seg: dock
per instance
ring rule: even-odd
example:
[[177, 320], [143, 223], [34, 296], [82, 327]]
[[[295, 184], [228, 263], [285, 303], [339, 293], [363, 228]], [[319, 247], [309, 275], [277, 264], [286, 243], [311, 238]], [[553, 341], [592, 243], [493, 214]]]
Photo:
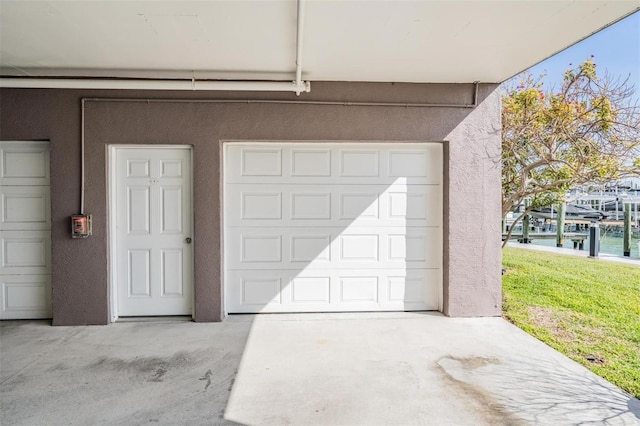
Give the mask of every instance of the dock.
[[[584, 251], [573, 250], [569, 248], [560, 248], [530, 244], [520, 244], [513, 242], [507, 243], [507, 247], [546, 252], [551, 253], [582, 257], [587, 258], [589, 257], [589, 253]], [[597, 260], [609, 261], [631, 265], [640, 267], [640, 258], [631, 258], [603, 253], [599, 253]]]
[[[542, 233], [530, 232], [527, 238], [524, 238], [522, 233], [512, 233], [509, 240], [516, 240], [521, 243], [528, 243], [533, 240], [540, 239], [550, 240], [554, 240], [557, 238], [557, 234], [554, 232], [551, 233], [547, 232]], [[584, 242], [588, 237], [588, 233], [577, 233], [565, 232], [564, 235], [565, 240], [571, 240], [573, 243], [573, 248], [575, 249], [584, 250]], [[502, 237], [502, 242], [506, 239], [508, 234], [503, 232]]]

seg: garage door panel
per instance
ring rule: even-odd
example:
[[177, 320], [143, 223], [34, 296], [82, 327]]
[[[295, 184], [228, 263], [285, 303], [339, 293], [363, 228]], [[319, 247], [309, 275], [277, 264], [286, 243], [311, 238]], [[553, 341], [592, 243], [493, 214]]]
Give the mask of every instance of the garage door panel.
[[355, 220], [368, 221], [378, 221], [380, 218], [380, 192], [371, 187], [371, 192], [363, 188], [359, 188], [360, 192], [355, 191], [350, 188], [345, 191], [342, 191], [337, 194], [339, 208], [337, 220], [350, 222]]
[[337, 260], [339, 263], [348, 262], [352, 265], [357, 262], [378, 262], [380, 259], [380, 238], [378, 234], [340, 234], [338, 237], [339, 256]]
[[442, 223], [441, 194], [441, 188], [432, 186], [420, 187], [411, 186], [408, 190], [402, 191], [392, 189], [387, 192], [385, 205], [388, 206], [387, 215], [389, 221], [393, 222], [402, 221], [406, 222], [407, 226], [416, 226], [427, 225], [438, 226]]
[[4, 231], [0, 237], [0, 274], [50, 274], [51, 270], [51, 242], [50, 231]]
[[288, 278], [282, 274], [286, 271], [278, 270], [245, 270], [243, 271], [231, 270], [226, 271], [225, 280], [228, 284], [225, 289], [227, 303], [238, 308], [233, 312], [260, 312], [264, 310], [282, 312], [283, 310], [277, 307], [282, 305], [283, 298], [288, 298], [289, 291], [287, 286], [283, 284]]
[[421, 226], [440, 226], [442, 222], [441, 187], [433, 185], [306, 185], [274, 184], [254, 185], [234, 184], [227, 187], [225, 226], [266, 227], [280, 226], [284, 227], [307, 226], [311, 223], [315, 226], [338, 227], [402, 226], [406, 227]]
[[442, 232], [440, 228], [430, 227], [422, 228], [409, 228], [403, 231], [396, 228], [389, 229], [385, 241], [387, 244], [386, 258], [391, 266], [409, 269], [420, 268], [440, 268], [442, 264], [442, 252], [441, 248]]
[[340, 277], [339, 282], [339, 290], [340, 294], [339, 303], [379, 303], [379, 276], [365, 275], [361, 276]]
[[7, 141], [0, 144], [0, 185], [15, 186], [27, 186], [31, 185], [42, 186], [50, 186], [49, 169], [49, 157], [48, 142], [42, 142], [16, 141], [14, 142]]
[[[442, 174], [442, 161], [435, 147], [423, 148], [419, 150], [406, 149], [404, 150], [391, 150], [387, 152], [388, 164], [388, 177], [408, 178], [406, 183], [421, 183], [425, 181], [429, 183], [436, 183], [440, 181]], [[415, 179], [417, 178], [425, 178], [423, 179]]]
[[256, 305], [281, 304], [281, 292], [282, 288], [281, 281], [281, 277], [243, 277], [241, 281], [241, 287], [242, 291], [241, 296], [241, 303], [244, 305]]
[[[288, 255], [291, 251], [290, 245], [291, 235], [290, 231], [279, 229], [248, 228], [250, 229], [235, 228], [229, 229], [225, 237], [225, 244], [226, 248], [225, 257], [226, 266], [230, 269], [254, 269], [281, 269], [290, 264]], [[307, 249], [304, 255], [306, 259], [314, 254]], [[298, 256], [303, 254], [298, 252]]]
[[399, 235], [389, 235], [388, 238], [389, 245], [388, 250], [388, 256], [390, 261], [401, 261], [414, 262], [419, 261], [424, 262], [427, 258], [427, 244], [426, 237], [422, 235], [406, 236], [408, 235], [397, 234]]
[[392, 177], [400, 177], [404, 178], [411, 177], [428, 177], [428, 170], [423, 166], [428, 163], [427, 153], [423, 151], [411, 150], [413, 151], [390, 151], [388, 154], [389, 163], [388, 168], [388, 174]]
[[395, 277], [388, 277], [387, 285], [388, 297], [389, 302], [394, 303], [406, 302], [413, 303], [419, 303], [423, 302], [423, 296], [422, 292], [425, 285], [424, 280], [419, 278]]
[[325, 266], [326, 263], [331, 261], [331, 246], [332, 236], [329, 234], [319, 234], [315, 233], [307, 234], [301, 234], [298, 230], [294, 230], [290, 235], [290, 261], [294, 263], [300, 262], [304, 262], [308, 263], [314, 261], [317, 263], [323, 262]]
[[[240, 192], [240, 205], [239, 209], [241, 213], [239, 217], [244, 222], [266, 220], [272, 222], [275, 220], [282, 220], [282, 192], [264, 191], [260, 192], [254, 191], [250, 185], [246, 191]], [[234, 204], [232, 208], [235, 211], [238, 207]]]
[[441, 270], [436, 268], [416, 270], [411, 270], [404, 274], [398, 274], [397, 271], [392, 271], [387, 275], [385, 291], [387, 292], [387, 301], [389, 306], [401, 306], [406, 310], [437, 310], [439, 306], [439, 299], [441, 284]]
[[282, 235], [266, 234], [242, 234], [240, 237], [240, 263], [282, 262]]
[[416, 227], [412, 228], [392, 227], [377, 228], [375, 234], [366, 228], [276, 228], [266, 229], [258, 227], [252, 228], [227, 228], [225, 237], [226, 247], [226, 264], [229, 269], [257, 268], [262, 269], [350, 269], [354, 268], [371, 269], [400, 268], [404, 269], [427, 268], [440, 268], [442, 263], [441, 244], [441, 229], [433, 227]]
[[330, 177], [332, 174], [331, 164], [332, 164], [331, 158], [332, 154], [330, 149], [302, 148], [291, 148], [290, 155], [291, 176], [306, 178], [313, 177], [313, 178], [322, 177]]
[[377, 178], [381, 177], [379, 150], [361, 149], [339, 149], [339, 162], [340, 166], [339, 173], [339, 177], [354, 177]]
[[233, 312], [318, 312], [398, 310], [437, 310], [441, 282], [438, 268], [406, 272], [395, 270], [379, 270], [373, 274], [368, 270], [346, 270], [336, 271], [306, 270], [302, 271], [288, 270], [228, 270], [227, 275], [227, 300], [234, 308]]
[[265, 147], [253, 147], [251, 148], [241, 148], [239, 153], [240, 155], [240, 175], [247, 177], [282, 176], [282, 149]]
[[[374, 275], [368, 270], [341, 270], [335, 272], [336, 282], [334, 286], [336, 291], [346, 291], [339, 303], [336, 310], [350, 310], [350, 306], [354, 305], [355, 299], [359, 299], [355, 310], [365, 310], [376, 305], [374, 310], [400, 311], [423, 310], [437, 310], [439, 306], [439, 299], [441, 284], [441, 270], [437, 268], [431, 269], [422, 268], [413, 270], [391, 269], [376, 270]], [[375, 276], [377, 285], [377, 293], [374, 294], [373, 280]], [[317, 271], [305, 271], [304, 274], [313, 274]]]
[[32, 319], [47, 318], [51, 317], [51, 288], [49, 275], [13, 275], [0, 277], [0, 306], [2, 319]]
[[48, 186], [2, 186], [0, 189], [0, 230], [19, 230], [23, 229], [36, 230], [40, 229], [43, 230], [50, 229], [50, 191]]
[[225, 175], [228, 180], [238, 182], [255, 180], [255, 178], [260, 178], [276, 176], [279, 177], [283, 176], [283, 166], [287, 166], [286, 161], [283, 165], [283, 149], [275, 144], [253, 144], [251, 145], [236, 145], [227, 149], [225, 153], [225, 163], [233, 167], [233, 170], [229, 170]]
[[391, 184], [399, 179], [403, 179], [412, 184], [440, 184], [442, 177], [442, 146], [438, 144], [397, 144], [394, 148], [387, 144], [338, 143], [291, 144], [263, 143], [261, 144], [227, 144], [225, 155], [225, 180], [227, 184], [240, 183], [281, 183], [284, 178], [290, 183], [343, 184]]
[[292, 221], [296, 221], [300, 219], [312, 219], [329, 220], [332, 218], [331, 205], [331, 193], [326, 191], [320, 192], [315, 192], [292, 190], [290, 194], [290, 217]]
[[331, 276], [326, 276], [308, 277], [300, 276], [292, 279], [290, 284], [291, 290], [291, 300], [292, 304], [304, 304], [313, 303], [328, 304], [330, 303], [331, 287]]

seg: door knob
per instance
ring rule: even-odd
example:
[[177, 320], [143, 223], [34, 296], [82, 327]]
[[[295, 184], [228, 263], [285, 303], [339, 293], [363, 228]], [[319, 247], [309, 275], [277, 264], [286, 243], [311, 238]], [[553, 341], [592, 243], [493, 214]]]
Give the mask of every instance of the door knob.
[[185, 240], [185, 241], [187, 244], [191, 244], [192, 240], [190, 237], [187, 237]]

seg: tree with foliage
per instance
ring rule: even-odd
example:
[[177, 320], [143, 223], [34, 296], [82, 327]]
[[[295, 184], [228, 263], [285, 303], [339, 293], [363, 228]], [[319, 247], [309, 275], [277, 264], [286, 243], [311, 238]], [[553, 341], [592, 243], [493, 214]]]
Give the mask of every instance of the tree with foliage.
[[528, 72], [504, 84], [502, 102], [502, 218], [529, 199], [528, 207], [516, 220], [514, 224], [533, 208], [548, 206], [564, 201], [564, 196], [569, 189], [583, 186], [604, 184], [627, 176], [640, 175], [640, 105], [632, 102], [633, 88], [629, 86], [627, 80], [613, 79], [608, 76], [600, 79], [597, 74], [596, 64], [590, 59], [580, 65], [565, 72], [563, 82], [558, 90], [544, 90], [541, 82]]

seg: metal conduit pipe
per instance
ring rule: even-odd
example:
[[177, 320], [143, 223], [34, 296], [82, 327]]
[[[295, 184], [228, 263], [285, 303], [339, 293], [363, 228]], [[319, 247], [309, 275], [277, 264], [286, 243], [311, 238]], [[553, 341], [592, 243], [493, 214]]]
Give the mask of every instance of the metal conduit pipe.
[[303, 46], [304, 24], [304, 18], [305, 14], [304, 7], [305, 5], [304, 0], [297, 0], [297, 22], [296, 45], [296, 79], [294, 83], [296, 87], [296, 95], [299, 95], [303, 91], [309, 92], [308, 83], [302, 82], [302, 64]]
[[0, 81], [0, 87], [7, 88], [40, 88], [63, 89], [96, 89], [119, 90], [166, 90], [189, 91], [264, 91], [295, 92], [310, 92], [310, 82], [289, 82], [267, 81], [235, 81], [207, 80], [199, 81], [194, 79], [188, 80], [123, 79], [64, 78], [40, 78], [2, 77]]
[[83, 215], [84, 213], [85, 183], [85, 100], [83, 97], [81, 100], [81, 175], [80, 214]]
[[82, 108], [84, 109], [84, 101], [101, 102], [127, 102], [150, 103], [198, 103], [241, 104], [287, 104], [310, 105], [343, 106], [363, 106], [384, 107], [425, 108], [435, 107], [444, 108], [473, 108], [477, 107], [479, 82], [475, 81], [473, 91], [472, 102], [467, 104], [439, 103], [418, 103], [384, 102], [352, 101], [310, 100], [280, 100], [258, 99], [199, 99], [177, 98], [173, 99], [169, 98], [120, 98], [92, 97], [82, 98]]

